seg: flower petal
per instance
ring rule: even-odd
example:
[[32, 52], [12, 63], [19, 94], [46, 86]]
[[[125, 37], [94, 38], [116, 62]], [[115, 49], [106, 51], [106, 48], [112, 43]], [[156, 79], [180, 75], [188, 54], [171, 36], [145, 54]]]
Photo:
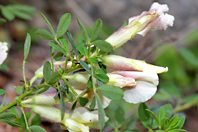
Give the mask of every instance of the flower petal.
[[131, 77], [135, 79], [137, 81], [145, 81], [151, 83], [156, 86], [158, 85], [159, 81], [158, 81], [159, 79], [156, 73], [139, 72], [135, 71], [116, 71], [112, 73], [116, 73], [126, 77]]
[[130, 103], [134, 103], [134, 104], [147, 101], [148, 100], [155, 94], [157, 90], [157, 86], [149, 82], [143, 81], [137, 81], [137, 85], [133, 88], [129, 89], [128, 88], [124, 91], [124, 95], [123, 99]]
[[7, 42], [0, 42], [0, 66], [2, 64], [7, 57], [7, 56], [8, 46], [7, 48], [8, 44]]
[[[91, 128], [99, 129], [101, 127], [99, 127], [98, 112], [97, 110], [94, 111], [90, 111], [83, 107], [79, 107], [75, 109], [71, 116], [71, 118], [83, 124], [85, 124]], [[107, 119], [109, 118], [105, 117], [105, 121], [109, 120]]]
[[68, 132], [89, 132], [89, 127], [84, 125], [84, 124], [79, 123], [76, 121], [72, 119], [68, 118], [64, 120], [63, 123], [66, 127], [67, 125], [67, 129], [70, 131]]

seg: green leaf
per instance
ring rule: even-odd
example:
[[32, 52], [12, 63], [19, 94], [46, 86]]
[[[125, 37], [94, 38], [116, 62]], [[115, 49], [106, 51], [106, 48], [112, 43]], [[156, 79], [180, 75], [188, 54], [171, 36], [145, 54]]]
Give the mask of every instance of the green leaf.
[[11, 21], [15, 18], [14, 14], [10, 8], [6, 6], [7, 7], [1, 7], [1, 12], [4, 17], [10, 21]]
[[79, 61], [81, 65], [85, 70], [91, 74], [91, 72], [88, 66], [84, 61], [80, 60]]
[[28, 128], [33, 132], [48, 132], [46, 131], [41, 127], [36, 125], [35, 125], [31, 126]]
[[32, 19], [31, 15], [25, 12], [23, 12], [19, 10], [13, 10], [14, 15], [18, 17], [19, 18], [27, 20], [31, 20]]
[[24, 12], [32, 14], [35, 10], [35, 8], [31, 6], [19, 4], [13, 4], [15, 5], [10, 5], [8, 6], [14, 9], [14, 10], [18, 10]]
[[66, 52], [61, 48], [57, 45], [52, 42], [50, 42], [47, 44], [53, 47], [60, 52], [64, 54], [66, 54]]
[[180, 55], [189, 63], [197, 67], [198, 67], [198, 61], [196, 56], [194, 55], [196, 54], [192, 54], [194, 53], [190, 50], [185, 48], [183, 48], [179, 50]]
[[183, 126], [185, 122], [185, 117], [183, 116], [178, 118], [179, 123], [178, 124], [175, 128], [176, 129], [181, 129]]
[[167, 105], [163, 105], [162, 108], [164, 108], [165, 112], [165, 116], [166, 118], [170, 118], [173, 113], [173, 109], [171, 104], [165, 104]]
[[59, 38], [59, 39], [63, 46], [65, 51], [68, 53], [69, 52], [68, 41], [62, 36], [60, 37]]
[[5, 23], [6, 21], [6, 19], [2, 18], [0, 18], [0, 23]]
[[145, 103], [141, 103], [138, 108], [138, 114], [141, 121], [143, 125], [147, 128], [151, 128], [151, 118], [150, 113], [145, 109], [149, 109], [148, 108]]
[[95, 64], [98, 64], [99, 61], [95, 58], [88, 58], [89, 61]]
[[88, 82], [87, 81], [87, 86], [90, 90], [91, 89], [93, 85], [92, 80], [92, 76], [90, 76]]
[[99, 113], [99, 120], [100, 132], [102, 132], [103, 129], [105, 125], [105, 112], [102, 105], [99, 97], [97, 93], [95, 92], [94, 92], [96, 99]]
[[73, 102], [73, 103], [70, 110], [71, 112], [74, 108], [75, 109], [77, 102], [77, 97]]
[[48, 83], [53, 83], [57, 82], [61, 79], [61, 75], [57, 72], [55, 72], [51, 74], [47, 82]]
[[68, 29], [66, 33], [71, 44], [73, 50], [76, 56], [80, 55], [79, 54], [76, 49], [76, 47], [72, 36], [70, 32], [69, 31]]
[[46, 23], [51, 32], [52, 32], [53, 36], [55, 36], [55, 32], [53, 28], [45, 16], [40, 12], [39, 12], [42, 17]]
[[17, 118], [17, 116], [13, 113], [9, 112], [5, 112], [0, 114], [0, 119], [7, 119], [8, 120]]
[[120, 107], [118, 107], [115, 111], [115, 116], [116, 124], [117, 128], [119, 128], [123, 125], [125, 120], [124, 116], [125, 114], [124, 110]]
[[20, 95], [24, 93], [25, 89], [25, 87], [23, 86], [15, 86], [14, 88], [16, 93]]
[[88, 56], [88, 52], [87, 47], [83, 46], [85, 45], [85, 42], [81, 41], [79, 41], [76, 46], [76, 47], [82, 55], [87, 56]]
[[82, 33], [82, 34], [87, 41], [88, 43], [89, 41], [90, 40], [86, 30], [82, 23], [80, 22], [78, 18], [76, 18], [79, 26]]
[[89, 107], [91, 108], [89, 109], [94, 109], [96, 104], [96, 97], [94, 96], [91, 101], [91, 103]]
[[14, 114], [18, 117], [18, 115], [19, 115], [17, 110], [16, 107], [17, 106], [12, 106], [14, 107], [9, 108], [9, 111]]
[[94, 24], [93, 31], [91, 36], [90, 41], [92, 41], [97, 38], [98, 35], [102, 27], [102, 23], [101, 19], [100, 19], [96, 20], [96, 22]]
[[65, 93], [66, 97], [71, 101], [73, 101], [73, 95], [70, 91], [66, 89], [64, 93]]
[[101, 68], [99, 70], [98, 68], [95, 72], [95, 74], [96, 78], [97, 78], [103, 82], [108, 82], [109, 81], [109, 77], [107, 76], [105, 71]]
[[61, 91], [60, 90], [59, 88], [59, 93], [61, 101], [61, 120], [65, 119], [64, 118], [65, 112], [65, 104], [63, 96]]
[[48, 82], [49, 76], [50, 78], [51, 70], [51, 63], [48, 61], [46, 61], [43, 68], [43, 75], [46, 82]]
[[79, 102], [82, 107], [83, 107], [87, 104], [89, 100], [87, 98], [83, 97], [79, 97]]
[[41, 122], [41, 117], [37, 114], [36, 114], [31, 121], [31, 126], [34, 125], [39, 125]]
[[37, 29], [35, 33], [40, 37], [46, 40], [53, 40], [54, 38], [54, 36], [48, 31], [44, 29]]
[[176, 115], [172, 117], [169, 122], [169, 126], [167, 127], [171, 128], [175, 128], [179, 122], [178, 121], [178, 115]]
[[56, 34], [57, 34], [57, 38], [58, 38], [64, 35], [64, 34], [67, 30], [70, 24], [71, 20], [71, 14], [67, 13], [65, 14], [60, 18], [57, 29]]
[[31, 44], [31, 36], [27, 33], [26, 39], [24, 45], [24, 60], [26, 60], [29, 53], [30, 48]]
[[112, 52], [114, 50], [112, 45], [104, 40], [97, 40], [91, 43], [93, 44], [101, 50], [101, 51], [106, 52]]
[[148, 109], [145, 110], [148, 111], [153, 117], [158, 125], [160, 126], [160, 124], [159, 120], [155, 114], [151, 111]]
[[182, 129], [175, 129], [173, 130], [168, 131], [170, 132], [188, 132], [186, 130]]
[[17, 123], [11, 120], [1, 119], [0, 120], [0, 121], [4, 122], [9, 125], [13, 127], [21, 127], [20, 124]]
[[7, 65], [5, 64], [1, 64], [0, 66], [0, 70], [7, 71], [9, 71], [9, 69]]
[[5, 101], [6, 95], [6, 91], [2, 89], [0, 89], [0, 95], [3, 95], [4, 93], [4, 97], [1, 105], [0, 106], [1, 108], [3, 106]]
[[53, 58], [57, 61], [61, 60], [64, 54], [60, 52], [58, 52]]
[[0, 89], [0, 95], [2, 95], [6, 93], [6, 91], [2, 89]]
[[123, 90], [115, 86], [111, 85], [103, 85], [99, 87], [98, 86], [97, 91], [98, 91], [103, 95], [108, 98], [112, 100], [119, 100], [123, 98]]

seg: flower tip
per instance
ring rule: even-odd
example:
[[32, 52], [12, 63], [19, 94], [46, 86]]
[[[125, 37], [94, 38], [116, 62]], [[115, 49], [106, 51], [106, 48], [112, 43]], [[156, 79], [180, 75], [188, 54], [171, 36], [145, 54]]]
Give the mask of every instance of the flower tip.
[[165, 67], [158, 67], [156, 71], [159, 75], [159, 73], [167, 72], [168, 71], [168, 67], [164, 68]]

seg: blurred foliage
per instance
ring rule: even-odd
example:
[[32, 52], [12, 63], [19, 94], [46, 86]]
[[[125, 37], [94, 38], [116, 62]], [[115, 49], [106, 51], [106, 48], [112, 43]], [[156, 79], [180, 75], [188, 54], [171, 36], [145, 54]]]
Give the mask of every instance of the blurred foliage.
[[190, 33], [185, 37], [181, 40], [184, 44], [182, 48], [179, 48], [179, 49], [172, 44], [165, 44], [159, 47], [158, 48], [155, 55], [159, 57], [155, 60], [155, 64], [163, 66], [167, 66], [170, 70], [166, 73], [160, 74], [160, 77], [161, 81], [159, 87], [159, 91], [154, 97], [156, 100], [161, 101], [169, 101], [173, 103], [175, 98], [177, 100], [175, 105], [179, 106], [186, 103], [191, 103], [190, 107], [195, 106], [198, 104], [193, 100], [198, 97], [197, 94], [192, 94], [197, 92], [198, 90], [198, 40], [197, 36], [198, 32], [198, 29], [196, 29]]

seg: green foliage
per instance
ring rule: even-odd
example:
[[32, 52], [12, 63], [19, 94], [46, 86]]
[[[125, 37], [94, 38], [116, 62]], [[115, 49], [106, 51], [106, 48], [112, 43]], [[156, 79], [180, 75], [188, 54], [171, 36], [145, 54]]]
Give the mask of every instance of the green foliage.
[[147, 105], [145, 103], [141, 103], [139, 106], [138, 110], [138, 114], [141, 121], [143, 125], [147, 128], [151, 128], [151, 117], [149, 113], [150, 112], [145, 109], [148, 109]]
[[28, 128], [32, 131], [30, 132], [46, 132], [42, 127], [35, 125], [31, 126]]
[[93, 44], [101, 50], [101, 51], [106, 52], [112, 52], [113, 50], [113, 46], [104, 40], [97, 40], [91, 43]]
[[96, 22], [94, 24], [93, 31], [92, 29], [92, 34], [90, 38], [90, 41], [92, 41], [97, 38], [102, 27], [102, 23], [101, 19], [100, 19], [96, 20]]
[[[170, 118], [172, 114], [172, 106], [168, 104], [161, 107], [160, 108], [157, 112], [157, 114], [155, 114], [150, 110], [147, 108], [146, 104], [142, 103], [139, 105], [138, 112], [139, 116], [141, 121], [143, 125], [149, 129], [156, 129], [158, 126], [159, 130], [157, 131], [166, 131], [164, 132], [173, 131], [186, 131], [183, 129], [181, 129], [184, 123], [185, 119], [185, 117], [179, 117], [178, 119], [178, 115], [175, 115], [171, 118]], [[155, 119], [152, 122], [150, 115]]]
[[71, 14], [67, 13], [65, 14], [61, 17], [59, 22], [58, 25], [56, 33], [57, 37], [58, 38], [64, 35], [64, 34], [67, 30], [70, 24], [71, 20]]
[[54, 38], [54, 36], [48, 31], [44, 29], [37, 29], [35, 33], [40, 37], [47, 40], [53, 40]]
[[24, 60], [26, 61], [28, 55], [30, 50], [31, 42], [31, 37], [27, 32], [27, 34], [24, 45]]
[[102, 131], [105, 125], [105, 112], [102, 105], [99, 97], [97, 93], [98, 92], [94, 92], [96, 99], [98, 109], [99, 113], [98, 117], [99, 115], [99, 121], [100, 131]]
[[103, 85], [99, 87], [98, 86], [97, 91], [98, 91], [106, 97], [112, 100], [118, 100], [122, 99], [123, 95], [123, 91], [119, 88], [115, 86], [111, 85]]
[[6, 95], [6, 91], [2, 89], [0, 89], [0, 95], [4, 95], [4, 97], [1, 105], [2, 107], [5, 101]]
[[32, 18], [32, 16], [34, 13], [35, 8], [31, 6], [24, 5], [18, 4], [14, 4], [16, 5], [12, 5], [2, 6], [1, 8], [1, 12], [4, 17], [10, 21], [11, 21], [16, 17], [26, 20], [31, 20]]

